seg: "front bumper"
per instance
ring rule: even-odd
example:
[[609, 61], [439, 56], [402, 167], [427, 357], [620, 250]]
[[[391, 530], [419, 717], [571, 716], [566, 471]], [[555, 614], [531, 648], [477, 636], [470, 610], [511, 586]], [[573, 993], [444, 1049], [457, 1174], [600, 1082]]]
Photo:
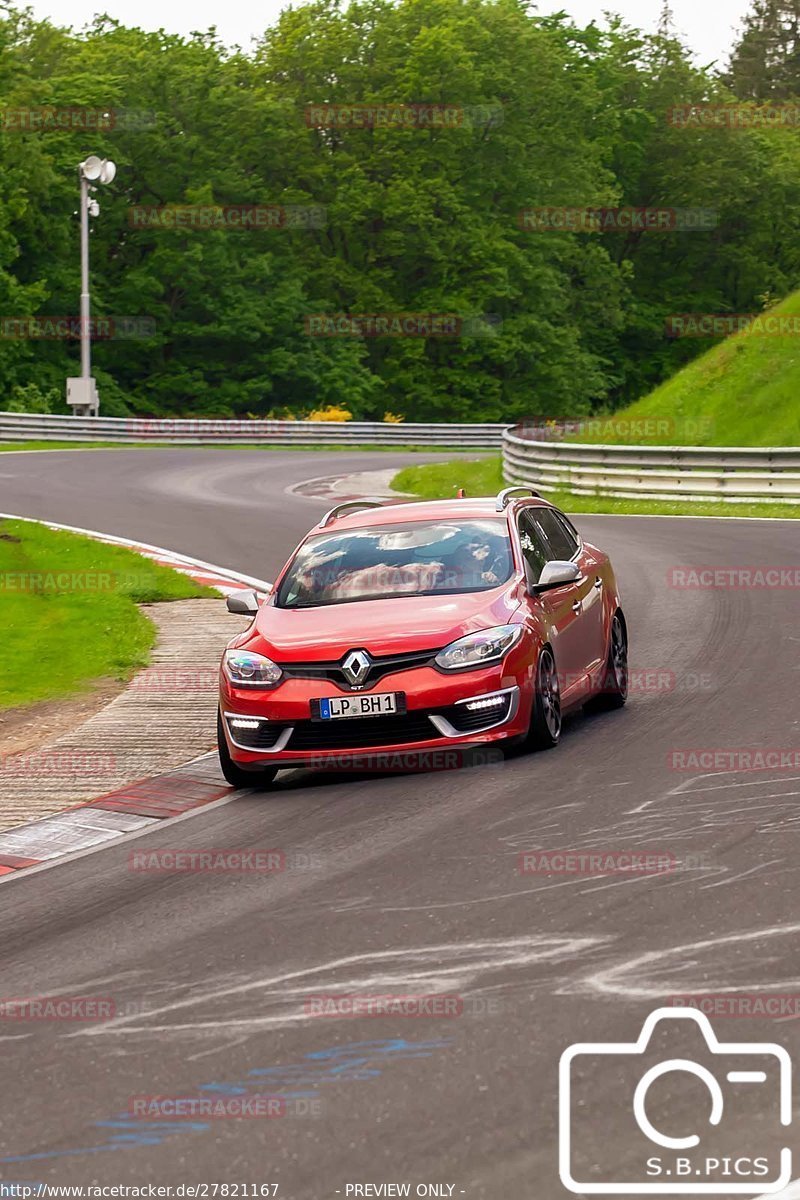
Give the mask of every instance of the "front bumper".
[[406, 714], [311, 721], [311, 700], [342, 693], [336, 686], [311, 680], [289, 679], [273, 690], [233, 688], [225, 676], [221, 676], [220, 704], [230, 757], [241, 767], [352, 765], [350, 760], [388, 756], [484, 745], [518, 738], [527, 731], [531, 706], [523, 685], [501, 665], [447, 676], [427, 667], [386, 677], [360, 695], [389, 692], [404, 692], [406, 700]]

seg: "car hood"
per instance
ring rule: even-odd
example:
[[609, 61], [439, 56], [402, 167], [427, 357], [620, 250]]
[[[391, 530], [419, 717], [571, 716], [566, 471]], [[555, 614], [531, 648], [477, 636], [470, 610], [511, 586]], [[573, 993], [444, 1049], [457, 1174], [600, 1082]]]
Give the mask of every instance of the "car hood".
[[247, 641], [248, 648], [265, 653], [279, 662], [337, 660], [352, 649], [364, 649], [377, 656], [441, 648], [459, 637], [478, 630], [508, 623], [519, 605], [516, 582], [490, 591], [444, 596], [404, 596], [368, 601], [364, 600], [306, 609], [280, 609], [269, 603], [262, 606]]

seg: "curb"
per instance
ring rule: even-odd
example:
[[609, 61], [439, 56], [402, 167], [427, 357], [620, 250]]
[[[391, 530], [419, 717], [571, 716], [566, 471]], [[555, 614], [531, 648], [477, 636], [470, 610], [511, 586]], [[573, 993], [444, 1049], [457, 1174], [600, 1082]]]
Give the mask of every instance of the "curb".
[[163, 548], [139, 541], [107, 534], [94, 530], [4, 512], [0, 512], [0, 520], [14, 520], [43, 525], [52, 529], [81, 534], [110, 545], [119, 545], [133, 550], [155, 561], [192, 577], [195, 581], [217, 589], [224, 594], [241, 589], [254, 588], [258, 591], [265, 591], [271, 586], [267, 581]]
[[[130, 834], [146, 830], [161, 820], [178, 816], [221, 799], [235, 790], [221, 780], [215, 759], [207, 754], [171, 771], [139, 780], [54, 814], [0, 832], [0, 882], [27, 869], [50, 865], [54, 860], [109, 843]], [[266, 592], [270, 585], [265, 581], [160, 547], [87, 529], [0, 512], [0, 519], [27, 521], [54, 529], [82, 534], [108, 544], [124, 546], [192, 578], [196, 582], [214, 588], [224, 595], [248, 588]]]

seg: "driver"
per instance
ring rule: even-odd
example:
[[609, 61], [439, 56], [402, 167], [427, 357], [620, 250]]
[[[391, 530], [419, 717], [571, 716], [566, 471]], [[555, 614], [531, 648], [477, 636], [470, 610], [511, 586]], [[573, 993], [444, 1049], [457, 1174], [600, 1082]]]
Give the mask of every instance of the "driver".
[[476, 535], [471, 538], [466, 547], [467, 554], [465, 575], [473, 577], [475, 581], [492, 584], [501, 583], [506, 576], [507, 556], [495, 545], [494, 548], [489, 540]]

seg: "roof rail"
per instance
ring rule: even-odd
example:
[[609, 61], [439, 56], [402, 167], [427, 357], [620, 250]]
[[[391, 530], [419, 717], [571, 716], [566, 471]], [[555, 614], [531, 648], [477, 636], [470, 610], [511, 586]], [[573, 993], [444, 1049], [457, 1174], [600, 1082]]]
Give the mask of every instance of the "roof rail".
[[350, 500], [339, 504], [330, 509], [323, 517], [319, 523], [320, 528], [326, 527], [348, 510], [354, 510], [360, 508], [374, 508], [384, 506], [384, 501], [378, 500]]
[[523, 485], [517, 485], [505, 489], [499, 492], [496, 498], [496, 511], [502, 512], [509, 502], [512, 496], [516, 493], [520, 493], [543, 499], [540, 493], [533, 488]]

